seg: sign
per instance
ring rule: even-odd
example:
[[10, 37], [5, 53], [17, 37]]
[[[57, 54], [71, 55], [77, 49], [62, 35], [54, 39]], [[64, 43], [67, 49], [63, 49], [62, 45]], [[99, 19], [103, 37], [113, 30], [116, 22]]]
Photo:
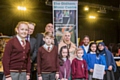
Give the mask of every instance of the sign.
[[62, 39], [62, 37], [65, 31], [69, 31], [71, 34], [71, 41], [77, 45], [78, 31], [77, 32], [78, 28], [78, 2], [77, 0], [75, 1], [67, 1], [69, 0], [65, 1], [60, 1], [62, 0], [57, 1], [53, 0], [52, 4], [53, 2], [53, 22], [55, 30], [55, 35], [58, 42], [59, 43]]

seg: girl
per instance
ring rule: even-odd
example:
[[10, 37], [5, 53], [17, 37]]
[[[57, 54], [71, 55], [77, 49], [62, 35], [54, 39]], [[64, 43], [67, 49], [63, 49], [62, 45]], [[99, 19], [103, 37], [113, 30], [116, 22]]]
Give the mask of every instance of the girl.
[[97, 80], [92, 78], [92, 77], [94, 69], [94, 64], [100, 64], [105, 65], [105, 59], [97, 53], [97, 44], [94, 42], [93, 41], [90, 45], [87, 56], [86, 55], [86, 59], [88, 66], [89, 80]]
[[87, 64], [85, 60], [84, 61], [82, 57], [84, 53], [85, 52], [81, 49], [83, 48], [78, 48], [76, 52], [76, 57], [77, 58], [73, 59], [72, 64], [72, 80], [88, 80], [88, 75]]
[[101, 43], [98, 43], [99, 54], [104, 56], [105, 57], [106, 65], [106, 73], [104, 77], [104, 80], [115, 80], [113, 70], [115, 73], [116, 69], [116, 65], [114, 60], [113, 57], [112, 53], [107, 49], [106, 48], [104, 43], [103, 42], [99, 42]]
[[68, 80], [70, 76], [70, 66], [71, 68], [69, 57], [69, 51], [67, 47], [68, 46], [62, 46], [60, 49], [59, 60], [60, 60], [59, 64], [60, 64], [59, 76], [60, 80]]
[[4, 75], [3, 80], [29, 80], [30, 78], [30, 65], [31, 67], [30, 58], [29, 52], [30, 50], [30, 46], [29, 42], [25, 40], [26, 37], [28, 33], [28, 23], [23, 21], [21, 22], [19, 22], [15, 29], [16, 33], [17, 33], [16, 36], [9, 40], [5, 47], [5, 51], [4, 51], [2, 63], [3, 63], [4, 74], [5, 76]]

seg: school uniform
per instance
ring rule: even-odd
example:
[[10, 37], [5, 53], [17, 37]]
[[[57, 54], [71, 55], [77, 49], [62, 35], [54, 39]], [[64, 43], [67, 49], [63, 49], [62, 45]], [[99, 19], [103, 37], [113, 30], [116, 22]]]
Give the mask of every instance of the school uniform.
[[58, 50], [56, 46], [52, 45], [49, 46], [49, 49], [48, 47], [45, 43], [43, 46], [38, 49], [37, 62], [37, 67], [38, 77], [42, 76], [43, 80], [55, 80], [55, 74], [59, 72], [59, 67], [58, 54]]
[[[109, 50], [105, 48], [105, 44], [103, 42], [101, 42], [97, 44], [100, 45], [100, 44], [104, 46], [104, 49], [102, 51], [101, 50], [99, 54], [104, 56], [106, 61], [106, 74], [104, 76], [104, 80], [115, 80], [114, 76], [114, 72], [116, 72], [116, 64], [112, 54]], [[109, 66], [112, 66], [112, 70], [110, 72], [108, 69]]]
[[91, 52], [87, 54], [86, 57], [88, 67], [89, 79], [87, 80], [97, 80], [92, 78], [93, 74], [93, 73], [90, 72], [90, 69], [93, 69], [94, 71], [94, 64], [97, 64], [106, 65], [105, 60], [105, 58], [104, 58], [100, 55], [97, 56], [96, 53]]
[[60, 66], [59, 73], [59, 78], [62, 79], [62, 78], [69, 79], [71, 70], [71, 64], [69, 59], [65, 58], [63, 58], [64, 62], [62, 66]]
[[88, 79], [88, 75], [87, 64], [85, 60], [81, 59], [80, 60], [77, 56], [72, 62], [72, 67], [71, 65], [72, 71], [72, 80], [87, 80]]
[[12, 80], [26, 80], [26, 74], [29, 75], [30, 75], [30, 70], [31, 66], [30, 59], [30, 53], [29, 55], [30, 49], [30, 45], [28, 41], [25, 41], [25, 45], [23, 46], [22, 47], [22, 42], [20, 37], [18, 35], [14, 37], [8, 41], [5, 47], [5, 48], [2, 61], [3, 65], [4, 75], [5, 75], [3, 79], [4, 80], [6, 79], [4, 78], [12, 77]]
[[89, 46], [90, 45], [84, 46], [86, 45], [83, 45], [79, 47], [82, 48], [84, 52], [83, 59], [86, 60], [86, 56], [88, 52]]

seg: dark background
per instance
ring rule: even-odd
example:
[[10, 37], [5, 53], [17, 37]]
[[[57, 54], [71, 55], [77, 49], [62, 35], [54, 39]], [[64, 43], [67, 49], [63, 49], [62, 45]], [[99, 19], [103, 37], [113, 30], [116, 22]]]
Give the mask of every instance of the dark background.
[[[91, 40], [98, 40], [102, 39], [108, 46], [110, 42], [111, 43], [119, 43], [120, 41], [120, 0], [79, 0], [78, 11], [78, 33], [80, 38], [82, 39], [84, 35], [89, 35]], [[43, 32], [46, 24], [52, 22], [52, 6], [50, 5], [52, 0], [0, 0], [0, 32], [4, 33], [3, 34], [11, 36], [15, 34], [14, 29], [17, 23], [22, 20], [23, 21], [31, 21], [36, 23], [36, 26], [35, 31], [33, 35], [34, 36], [38, 33]], [[93, 13], [97, 14], [97, 19], [93, 20], [89, 20], [87, 16], [87, 15], [91, 13]], [[27, 10], [25, 11], [18, 11], [17, 8], [18, 5], [22, 5], [27, 7]], [[100, 8], [101, 7], [106, 9], [106, 13], [99, 13], [97, 12]], [[87, 12], [86, 13], [83, 9], [83, 7], [87, 5], [90, 6], [90, 10]], [[46, 3], [47, 1], [47, 5]]]

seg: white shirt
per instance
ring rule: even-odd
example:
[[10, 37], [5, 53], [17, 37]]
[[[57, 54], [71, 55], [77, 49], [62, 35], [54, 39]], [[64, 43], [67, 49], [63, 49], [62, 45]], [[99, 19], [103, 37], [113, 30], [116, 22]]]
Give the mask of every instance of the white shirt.
[[96, 54], [96, 52], [90, 52], [90, 54]]
[[89, 46], [90, 45], [85, 46], [84, 44], [83, 46], [86, 52], [88, 52]]
[[48, 49], [48, 47], [50, 47], [49, 49], [50, 51], [53, 47], [52, 43], [50, 46], [49, 46], [46, 44], [43, 45], [43, 46], [47, 51]]
[[[23, 41], [22, 43], [23, 38], [22, 40], [21, 37], [17, 35], [15, 36], [17, 37], [19, 42], [20, 42], [21, 45], [23, 45]], [[25, 41], [25, 39], [23, 40]], [[26, 43], [27, 42], [25, 42], [25, 43]]]

